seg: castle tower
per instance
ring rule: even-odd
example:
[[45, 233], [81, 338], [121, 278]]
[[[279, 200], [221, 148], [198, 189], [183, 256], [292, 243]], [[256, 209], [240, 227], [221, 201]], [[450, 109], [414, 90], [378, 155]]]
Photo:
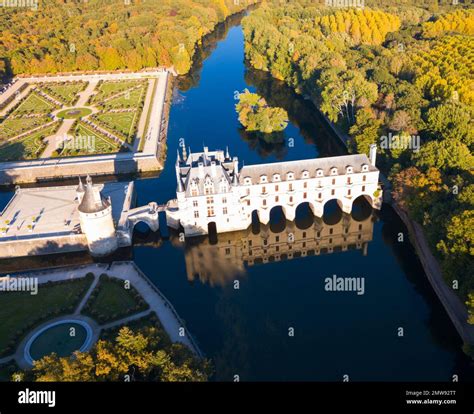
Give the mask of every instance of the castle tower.
[[112, 213], [112, 207], [111, 202], [103, 197], [98, 187], [93, 186], [91, 178], [88, 176], [81, 201], [78, 207], [81, 229], [86, 236], [89, 247], [90, 253], [95, 256], [102, 256], [107, 255], [115, 251], [118, 247], [118, 245]]

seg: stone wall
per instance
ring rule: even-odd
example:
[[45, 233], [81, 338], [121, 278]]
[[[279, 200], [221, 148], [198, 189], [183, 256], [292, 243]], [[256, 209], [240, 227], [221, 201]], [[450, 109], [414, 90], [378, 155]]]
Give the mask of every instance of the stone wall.
[[60, 253], [74, 252], [88, 250], [88, 246], [86, 238], [84, 234], [74, 234], [68, 235], [36, 238], [1, 241], [0, 246], [0, 257], [4, 258], [21, 257], [25, 256], [44, 255]]

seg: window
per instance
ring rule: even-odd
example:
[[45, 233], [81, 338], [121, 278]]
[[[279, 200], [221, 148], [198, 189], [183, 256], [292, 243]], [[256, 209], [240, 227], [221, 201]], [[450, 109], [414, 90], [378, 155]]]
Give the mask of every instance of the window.
[[348, 189], [347, 195], [350, 196], [351, 194], [351, 189]]
[[198, 207], [198, 201], [197, 200], [193, 200], [193, 207]]
[[213, 197], [207, 197], [206, 200], [207, 204], [213, 204], [214, 202], [214, 201]]
[[275, 187], [275, 191], [278, 192], [279, 191], [279, 187], [277, 184]]
[[228, 213], [227, 207], [224, 207], [223, 210], [223, 214], [225, 215], [229, 214]]
[[268, 205], [266, 203], [266, 199], [265, 199], [263, 200], [262, 201], [262, 205], [264, 206]]
[[212, 206], [207, 208], [207, 213], [208, 217], [214, 216], [215, 215], [214, 210], [214, 209]]
[[303, 232], [302, 235], [303, 238], [306, 238], [306, 232]]
[[225, 250], [225, 254], [228, 255], [230, 255], [231, 251], [231, 249], [230, 248], [226, 248]]
[[362, 190], [364, 193], [365, 189], [365, 186], [366, 185], [362, 186]]
[[228, 203], [227, 202], [227, 198], [225, 197], [223, 197], [222, 202], [224, 204]]
[[304, 182], [304, 183], [303, 187], [306, 188], [307, 188], [307, 182]]
[[363, 182], [367, 181], [366, 180], [366, 175], [363, 175]]
[[266, 192], [266, 188], [264, 185], [262, 188], [262, 194], [265, 194]]
[[322, 197], [322, 193], [318, 193], [318, 198], [321, 199]]
[[289, 185], [289, 191], [293, 191], [293, 185], [291, 182]]
[[206, 186], [205, 189], [205, 194], [207, 195], [212, 194], [212, 188], [210, 186]]
[[251, 195], [250, 194], [250, 190], [251, 189], [247, 188], [246, 193], [247, 196]]
[[293, 196], [290, 196], [289, 201], [291, 204], [293, 201]]
[[278, 236], [276, 236], [275, 241], [278, 242], [280, 241], [280, 237]]
[[193, 188], [191, 192], [192, 197], [193, 196], [197, 196], [198, 194], [198, 192], [196, 188]]
[[358, 228], [360, 229], [358, 230], [362, 230], [362, 224], [359, 224]]
[[332, 188], [331, 193], [332, 196], [335, 195], [335, 190], [333, 189]]
[[318, 169], [316, 172], [316, 176], [320, 177], [323, 176], [323, 171], [322, 169]]
[[275, 198], [275, 202], [279, 202], [279, 196], [276, 196]]
[[347, 177], [347, 184], [351, 184], [351, 177]]
[[303, 195], [303, 198], [306, 199], [307, 198], [307, 194], [306, 191]]
[[250, 239], [248, 243], [250, 248], [252, 245], [252, 240], [251, 241]]
[[332, 185], [335, 185], [336, 180], [334, 179], [332, 179]]
[[250, 206], [250, 200], [247, 200], [247, 206]]
[[329, 234], [332, 235], [333, 233], [333, 228], [330, 228], [329, 230]]
[[199, 218], [199, 211], [194, 211], [194, 218]]

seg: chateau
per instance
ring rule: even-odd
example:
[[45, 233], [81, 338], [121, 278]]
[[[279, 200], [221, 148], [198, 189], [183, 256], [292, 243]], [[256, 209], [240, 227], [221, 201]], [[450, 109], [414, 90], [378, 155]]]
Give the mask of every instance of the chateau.
[[343, 212], [350, 213], [355, 199], [363, 195], [374, 209], [380, 209], [382, 202], [382, 191], [379, 185], [379, 170], [375, 167], [376, 155], [376, 145], [370, 147], [370, 159], [364, 154], [359, 154], [322, 158], [245, 166], [239, 169], [238, 157], [231, 158], [228, 150], [209, 151], [205, 146], [203, 152], [187, 154], [184, 146], [182, 155], [178, 153], [175, 166], [177, 183], [177, 198], [169, 202], [166, 210], [167, 224], [174, 228], [183, 227], [186, 236], [204, 235], [214, 230], [219, 233], [247, 229], [252, 222], [252, 216], [255, 211], [261, 223], [265, 224], [269, 223], [272, 207], [281, 206], [287, 220], [294, 221], [297, 207], [303, 203], [308, 203], [315, 216], [322, 218], [325, 204], [334, 198]]

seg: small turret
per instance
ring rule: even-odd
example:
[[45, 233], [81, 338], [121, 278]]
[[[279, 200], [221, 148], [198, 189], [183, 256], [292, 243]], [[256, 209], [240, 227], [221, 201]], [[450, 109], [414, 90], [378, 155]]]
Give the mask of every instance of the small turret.
[[77, 179], [79, 180], [78, 185], [76, 189], [76, 194], [77, 200], [79, 204], [81, 203], [85, 192], [85, 190], [84, 186], [80, 177]]
[[175, 168], [177, 184], [177, 190], [175, 190], [179, 193], [184, 192], [184, 185], [182, 181], [180, 169], [179, 160], [179, 154], [178, 152], [178, 157], [176, 161]]
[[226, 146], [225, 161], [230, 161], [230, 156], [228, 146]]
[[102, 256], [110, 254], [118, 248], [118, 243], [115, 230], [115, 225], [113, 220], [111, 199], [103, 197], [98, 186], [93, 185], [91, 177], [87, 175], [86, 183], [81, 201], [78, 207], [81, 229], [82, 233], [85, 234], [91, 254], [95, 256]]

